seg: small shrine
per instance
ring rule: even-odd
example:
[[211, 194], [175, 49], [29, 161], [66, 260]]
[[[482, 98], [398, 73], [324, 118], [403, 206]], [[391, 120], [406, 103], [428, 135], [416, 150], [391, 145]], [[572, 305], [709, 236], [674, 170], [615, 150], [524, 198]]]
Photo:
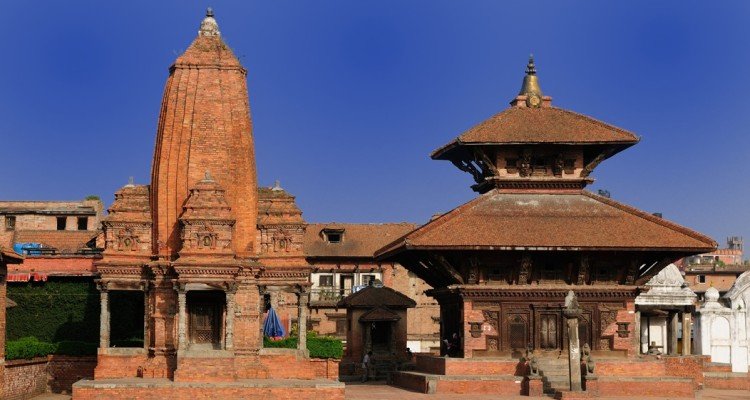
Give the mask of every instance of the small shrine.
[[386, 360], [395, 362], [406, 359], [407, 335], [407, 309], [416, 307], [416, 302], [398, 291], [379, 285], [372, 284], [340, 300], [337, 306], [347, 310], [347, 346], [342, 364], [349, 362], [355, 364], [360, 363], [365, 353], [372, 351], [375, 358], [380, 361]]

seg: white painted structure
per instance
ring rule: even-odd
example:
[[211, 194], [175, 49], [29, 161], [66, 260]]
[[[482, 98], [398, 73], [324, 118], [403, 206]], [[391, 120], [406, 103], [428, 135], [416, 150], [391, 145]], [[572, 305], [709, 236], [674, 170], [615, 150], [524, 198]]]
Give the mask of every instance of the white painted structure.
[[[691, 311], [697, 297], [695, 293], [688, 287], [678, 267], [673, 264], [669, 264], [645, 284], [650, 290], [637, 296], [635, 302], [638, 315], [636, 319], [639, 323], [641, 353], [649, 353], [650, 346], [662, 353], [677, 354], [678, 337], [682, 337], [682, 353], [686, 355], [690, 353]], [[682, 324], [678, 324], [681, 319]]]
[[750, 270], [738, 277], [730, 291], [720, 300], [718, 290], [712, 287], [706, 291], [704, 303], [697, 311], [698, 315], [697, 344], [698, 350], [701, 354], [711, 355], [711, 362], [730, 363], [732, 367], [732, 372], [748, 372], [750, 361], [750, 344], [748, 338], [748, 332], [750, 332], [750, 316], [747, 310], [747, 306], [750, 302]]

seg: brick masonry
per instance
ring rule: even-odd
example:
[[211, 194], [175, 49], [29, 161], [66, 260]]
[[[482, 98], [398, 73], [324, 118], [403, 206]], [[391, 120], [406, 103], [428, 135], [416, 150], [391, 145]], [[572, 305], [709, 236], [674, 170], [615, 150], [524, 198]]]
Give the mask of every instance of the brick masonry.
[[5, 365], [2, 400], [18, 400], [27, 399], [46, 392], [68, 394], [72, 393], [72, 384], [84, 378], [93, 379], [96, 357], [49, 356], [45, 358], [38, 358], [31, 360], [17, 360], [7, 361]]

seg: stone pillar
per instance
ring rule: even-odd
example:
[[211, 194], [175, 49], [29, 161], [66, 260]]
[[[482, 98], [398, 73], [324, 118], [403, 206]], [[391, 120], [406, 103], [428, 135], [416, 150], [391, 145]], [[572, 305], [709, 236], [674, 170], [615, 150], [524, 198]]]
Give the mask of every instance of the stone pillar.
[[108, 291], [107, 284], [99, 281], [100, 299], [100, 348], [103, 349], [109, 348], [110, 344], [110, 314], [108, 298]]
[[225, 341], [225, 349], [229, 351], [234, 350], [234, 326], [235, 304], [235, 291], [226, 291], [226, 318]]
[[682, 354], [685, 355], [691, 355], [691, 314], [687, 308], [683, 313], [682, 324], [683, 337], [683, 341]]
[[641, 354], [643, 352], [642, 347], [641, 323], [641, 314], [640, 310], [635, 312], [634, 327], [634, 333], [637, 337], [635, 338], [637, 347], [638, 354]]
[[151, 319], [150, 310], [150, 294], [148, 281], [143, 284], [144, 311], [144, 348], [147, 349], [150, 347], [150, 317]]
[[308, 293], [307, 288], [300, 288], [297, 294], [298, 298], [298, 350], [307, 351], [306, 341], [307, 331], [307, 315], [308, 297]]
[[186, 298], [186, 291], [183, 285], [179, 285], [178, 288], [178, 351], [187, 350], [187, 321]]
[[669, 331], [668, 354], [671, 355], [677, 355], [678, 339], [678, 312], [671, 312], [669, 316], [669, 326], [668, 333]]
[[568, 340], [570, 391], [582, 391], [581, 362], [581, 355], [579, 339], [578, 324], [578, 319], [582, 313], [576, 297], [573, 291], [570, 290], [565, 300], [565, 307], [563, 310], [563, 314], [566, 320]]

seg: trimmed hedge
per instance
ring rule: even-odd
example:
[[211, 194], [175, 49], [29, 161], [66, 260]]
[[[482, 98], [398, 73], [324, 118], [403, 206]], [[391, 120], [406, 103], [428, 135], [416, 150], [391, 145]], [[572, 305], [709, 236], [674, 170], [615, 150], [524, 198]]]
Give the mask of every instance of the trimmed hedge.
[[[318, 336], [312, 333], [307, 336], [307, 348], [311, 358], [330, 358], [341, 359], [343, 352], [343, 344], [341, 340], [332, 337]], [[284, 339], [275, 341], [264, 336], [264, 347], [269, 348], [296, 348], [298, 341], [297, 337], [288, 337]]]
[[[15, 301], [18, 305], [7, 310], [7, 340], [16, 340], [27, 337], [35, 337], [42, 342], [56, 343], [68, 341], [94, 343], [99, 341], [100, 309], [100, 294], [91, 278], [53, 278], [46, 282], [13, 283], [7, 284], [7, 296]], [[111, 291], [109, 297], [112, 318], [110, 338], [113, 345], [119, 347], [142, 347], [143, 333], [143, 314], [144, 310], [143, 295], [141, 291]], [[141, 344], [126, 344], [135, 340]]]
[[92, 279], [56, 279], [43, 283], [8, 283], [7, 288], [7, 296], [15, 301], [18, 305], [9, 309], [7, 313], [7, 337], [9, 341], [33, 336], [43, 342], [55, 343], [65, 341], [99, 342], [99, 294]]
[[98, 343], [92, 343], [73, 341], [64, 341], [57, 343], [53, 343], [43, 342], [34, 337], [27, 337], [17, 340], [6, 342], [6, 360], [25, 359], [31, 359], [37, 357], [43, 357], [52, 354], [80, 356], [81, 355], [94, 355], [97, 353]]

